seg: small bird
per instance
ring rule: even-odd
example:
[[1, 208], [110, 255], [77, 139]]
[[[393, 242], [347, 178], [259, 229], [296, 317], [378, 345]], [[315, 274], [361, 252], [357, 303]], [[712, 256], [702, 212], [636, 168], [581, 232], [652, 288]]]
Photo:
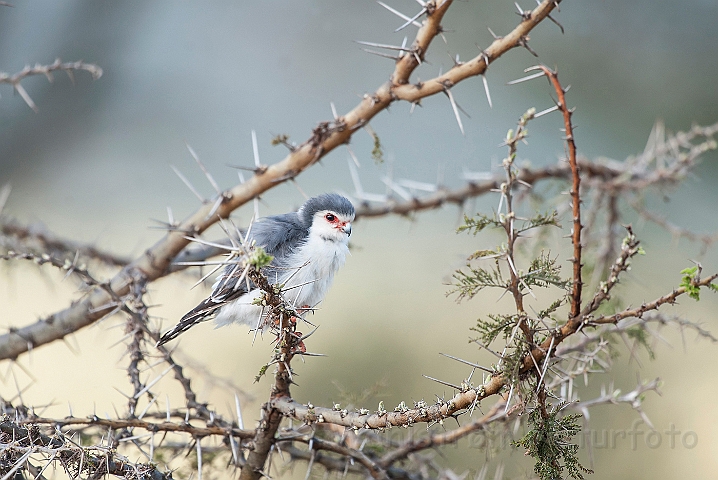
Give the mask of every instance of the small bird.
[[[306, 201], [297, 212], [261, 218], [251, 226], [248, 240], [274, 257], [271, 264], [261, 269], [271, 284], [284, 284], [285, 298], [296, 307], [312, 307], [323, 300], [337, 270], [345, 263], [355, 210], [351, 202], [343, 196], [333, 193], [316, 196]], [[161, 337], [158, 346], [167, 343], [196, 324], [214, 315], [217, 327], [234, 323], [245, 324], [261, 328], [262, 307], [252, 304], [263, 292], [252, 283], [245, 281], [241, 275], [242, 269], [231, 263], [225, 267], [224, 271], [217, 280], [210, 295], [184, 316], [175, 327]]]

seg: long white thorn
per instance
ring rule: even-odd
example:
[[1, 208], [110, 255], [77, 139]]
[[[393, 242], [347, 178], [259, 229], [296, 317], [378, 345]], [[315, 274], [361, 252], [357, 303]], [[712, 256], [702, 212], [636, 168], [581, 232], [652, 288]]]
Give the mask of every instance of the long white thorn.
[[488, 82], [485, 75], [481, 75], [485, 92], [487, 99], [490, 108], [493, 108], [491, 96], [489, 91]]
[[[421, 11], [414, 16], [409, 19], [402, 25], [396, 29], [395, 28], [395, 32], [398, 32], [406, 27], [410, 24], [412, 23], [417, 24], [416, 20], [422, 15], [427, 12], [427, 8], [423, 8]], [[418, 25], [421, 26], [421, 24]]]
[[255, 167], [259, 168], [261, 165], [259, 157], [258, 146], [256, 132], [257, 131], [253, 130], [251, 132], [253, 148], [253, 153], [254, 157]]
[[2, 212], [5, 206], [11, 192], [12, 188], [10, 183], [6, 183], [0, 190], [0, 214], [2, 214]]
[[212, 176], [201, 161], [196, 153], [190, 145], [186, 142], [186, 146], [189, 152], [196, 162], [212, 186], [218, 194], [222, 192], [220, 188]]
[[354, 162], [357, 168], [362, 168], [358, 159], [351, 148], [347, 143], [346, 146], [351, 158]]
[[539, 78], [545, 76], [545, 72], [540, 72], [531, 75], [507, 82], [507, 85], [513, 85], [517, 84], [537, 78]]
[[197, 437], [196, 443], [197, 457], [197, 464], [198, 480], [202, 480], [202, 459], [201, 438]]
[[456, 103], [450, 90], [446, 88], [445, 92], [447, 95], [449, 99], [457, 121], [459, 127], [462, 134], [463, 135], [465, 135], [464, 127], [460, 118], [458, 107]]
[[238, 425], [240, 429], [244, 429], [243, 419], [241, 410], [240, 401], [238, 396], [235, 392], [235, 404], [238, 421]]
[[[396, 15], [405, 20], [410, 20], [410, 17], [400, 12], [386, 4], [381, 1], [377, 1], [377, 3]], [[418, 27], [422, 27], [420, 23], [414, 20], [413, 24]]]
[[175, 173], [190, 190], [203, 204], [206, 200], [194, 187], [189, 181], [174, 165], [170, 165]]

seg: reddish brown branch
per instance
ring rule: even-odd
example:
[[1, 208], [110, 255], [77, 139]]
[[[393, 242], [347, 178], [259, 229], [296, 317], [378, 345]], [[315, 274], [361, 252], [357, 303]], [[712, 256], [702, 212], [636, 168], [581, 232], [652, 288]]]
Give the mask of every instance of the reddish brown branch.
[[565, 139], [567, 147], [568, 160], [572, 174], [572, 187], [570, 193], [572, 199], [573, 227], [571, 232], [573, 248], [573, 272], [570, 313], [570, 319], [578, 317], [581, 307], [582, 279], [581, 275], [582, 271], [581, 254], [582, 250], [581, 239], [581, 232], [582, 228], [580, 206], [581, 202], [580, 191], [580, 179], [579, 168], [576, 156], [576, 147], [571, 119], [574, 110], [567, 108], [565, 97], [566, 90], [561, 86], [557, 77], [557, 73], [544, 66], [537, 67], [544, 72], [557, 95], [557, 106], [562, 113], [564, 121]]

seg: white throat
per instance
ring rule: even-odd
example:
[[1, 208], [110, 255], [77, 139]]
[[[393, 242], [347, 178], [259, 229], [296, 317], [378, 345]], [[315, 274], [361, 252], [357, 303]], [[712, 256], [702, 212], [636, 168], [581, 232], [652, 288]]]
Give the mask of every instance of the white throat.
[[[292, 259], [294, 264], [287, 272], [285, 282], [286, 298], [297, 307], [301, 307], [305, 305], [314, 306], [322, 300], [331, 284], [335, 273], [345, 263], [348, 252], [348, 237], [338, 238], [334, 236], [328, 238], [322, 230], [318, 231], [312, 225], [306, 242], [295, 252]], [[288, 291], [288, 287], [295, 287]]]

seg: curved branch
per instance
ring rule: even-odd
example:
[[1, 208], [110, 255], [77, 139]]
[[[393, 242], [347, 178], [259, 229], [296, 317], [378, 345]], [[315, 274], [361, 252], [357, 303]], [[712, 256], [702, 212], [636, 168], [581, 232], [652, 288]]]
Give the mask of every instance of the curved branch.
[[362, 452], [339, 444], [334, 442], [313, 436], [309, 437], [305, 436], [299, 437], [295, 436], [291, 436], [286, 438], [279, 437], [275, 442], [290, 442], [299, 441], [309, 444], [313, 451], [323, 450], [333, 452], [353, 459], [360, 463], [372, 477], [378, 480], [388, 478], [387, 473], [383, 467], [378, 464]]
[[59, 71], [64, 71], [74, 84], [74, 71], [88, 71], [94, 80], [98, 79], [102, 76], [103, 72], [101, 68], [94, 64], [88, 64], [81, 61], [62, 63], [59, 58], [49, 65], [43, 65], [37, 64], [33, 67], [27, 66], [22, 70], [12, 75], [0, 71], [0, 84], [10, 84], [32, 110], [36, 112], [39, 110], [27, 92], [21, 84], [22, 80], [27, 77], [37, 75], [43, 75], [47, 78], [49, 82], [54, 82], [53, 73]]
[[[55, 257], [73, 257], [79, 251], [81, 255], [101, 262], [110, 266], [121, 267], [130, 262], [130, 258], [126, 258], [100, 249], [92, 245], [62, 238], [47, 229], [44, 225], [38, 224], [24, 225], [12, 219], [2, 216], [0, 220], [0, 230], [3, 246], [7, 249], [47, 253]], [[7, 242], [8, 236], [15, 240]]]
[[499, 419], [503, 419], [507, 417], [505, 411], [506, 403], [503, 401], [498, 401], [486, 415], [467, 424], [450, 431], [439, 434], [432, 435], [419, 439], [411, 439], [404, 443], [399, 447], [386, 454], [380, 459], [379, 463], [382, 467], [387, 468], [397, 461], [406, 458], [409, 454], [437, 446], [452, 444], [471, 433], [484, 428], [489, 424]]
[[70, 417], [62, 419], [57, 419], [38, 417], [32, 417], [16, 422], [21, 425], [38, 425], [43, 424], [57, 426], [97, 426], [108, 427], [112, 429], [139, 428], [151, 432], [175, 432], [188, 433], [195, 437], [216, 436], [226, 437], [231, 436], [243, 439], [252, 439], [255, 434], [254, 430], [245, 430], [237, 428], [229, 428], [217, 426], [194, 426], [188, 423], [156, 422], [148, 422], [137, 418], [127, 419], [103, 419], [96, 416], [85, 418], [78, 418]]

